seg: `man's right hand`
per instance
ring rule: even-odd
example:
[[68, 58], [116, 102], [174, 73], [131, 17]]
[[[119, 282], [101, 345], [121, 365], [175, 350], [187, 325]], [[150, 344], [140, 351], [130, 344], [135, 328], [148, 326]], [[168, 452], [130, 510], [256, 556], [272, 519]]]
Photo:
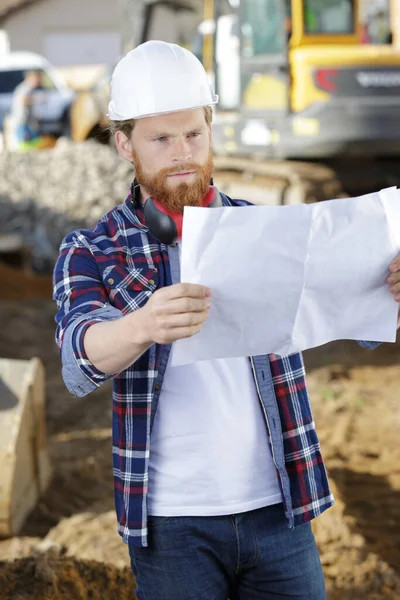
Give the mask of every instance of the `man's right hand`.
[[211, 305], [210, 297], [212, 292], [206, 287], [194, 284], [180, 283], [157, 290], [142, 309], [141, 321], [143, 325], [144, 343], [168, 344], [180, 339], [191, 337], [199, 332], [208, 317], [208, 310]]

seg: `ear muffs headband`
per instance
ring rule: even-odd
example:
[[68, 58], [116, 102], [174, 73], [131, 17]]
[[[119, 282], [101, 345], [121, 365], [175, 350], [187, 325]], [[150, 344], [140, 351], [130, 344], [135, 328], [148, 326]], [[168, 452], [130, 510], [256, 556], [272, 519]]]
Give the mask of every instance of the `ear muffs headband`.
[[[159, 241], [167, 245], [171, 245], [181, 239], [182, 235], [183, 214], [179, 213], [171, 213], [161, 204], [156, 200], [152, 198], [148, 198], [145, 203], [144, 208], [144, 214], [145, 220], [151, 234]], [[222, 200], [219, 192], [215, 187], [211, 186], [203, 200], [202, 207], [218, 207], [222, 206]]]

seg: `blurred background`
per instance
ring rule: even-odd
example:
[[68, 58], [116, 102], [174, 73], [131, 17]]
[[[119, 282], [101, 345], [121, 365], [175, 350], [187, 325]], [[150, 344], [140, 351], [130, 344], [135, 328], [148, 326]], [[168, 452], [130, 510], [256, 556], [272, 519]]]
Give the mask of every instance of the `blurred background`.
[[[0, 599], [63, 600], [134, 598], [134, 582], [128, 566], [128, 554], [117, 533], [113, 501], [111, 453], [111, 388], [108, 384], [86, 398], [73, 398], [64, 387], [55, 339], [54, 305], [51, 299], [51, 273], [61, 240], [72, 229], [94, 225], [105, 212], [124, 201], [133, 177], [132, 166], [119, 158], [107, 128], [109, 84], [113, 68], [125, 52], [148, 39], [161, 39], [186, 46], [202, 61], [221, 100], [214, 113], [215, 182], [225, 193], [261, 204], [281, 205], [313, 202], [367, 193], [400, 183], [400, 0], [0, 0]], [[352, 342], [336, 342], [305, 353], [309, 388], [319, 437], [337, 504], [313, 523], [325, 573], [329, 600], [400, 599], [400, 551], [399, 344], [387, 344], [372, 352]]]

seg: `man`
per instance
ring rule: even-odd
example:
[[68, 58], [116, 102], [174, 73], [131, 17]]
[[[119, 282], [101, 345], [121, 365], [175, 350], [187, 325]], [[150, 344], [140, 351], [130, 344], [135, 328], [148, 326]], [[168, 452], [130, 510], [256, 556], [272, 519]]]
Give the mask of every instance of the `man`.
[[34, 104], [43, 100], [39, 93], [42, 85], [42, 76], [40, 71], [36, 70], [31, 70], [26, 73], [23, 82], [18, 85], [13, 94], [12, 109], [12, 114], [14, 122], [19, 149], [23, 150], [38, 146], [40, 139], [40, 131], [39, 124], [34, 115]]
[[[54, 296], [58, 306], [57, 319], [65, 382], [72, 393], [82, 396], [114, 377], [113, 414], [113, 449], [116, 508], [120, 534], [128, 545], [140, 600], [235, 600], [294, 598], [305, 600], [325, 599], [323, 575], [310, 521], [333, 503], [311, 414], [301, 354], [205, 361], [173, 369], [168, 362], [173, 341], [199, 333], [213, 301], [212, 291], [203, 286], [179, 283], [179, 242], [168, 245], [159, 242], [149, 228], [144, 209], [156, 199], [168, 214], [181, 213], [185, 204], [202, 206], [212, 176], [211, 139], [211, 105], [218, 102], [201, 64], [190, 52], [171, 44], [152, 41], [133, 50], [118, 63], [112, 79], [110, 113], [117, 149], [123, 158], [134, 163], [137, 176], [126, 202], [112, 210], [91, 230], [73, 232], [64, 240], [54, 274]], [[398, 302], [400, 298], [400, 259], [392, 263], [389, 284]], [[222, 205], [239, 207], [247, 203], [222, 196]], [[241, 274], [237, 284], [245, 285], [245, 276]]]

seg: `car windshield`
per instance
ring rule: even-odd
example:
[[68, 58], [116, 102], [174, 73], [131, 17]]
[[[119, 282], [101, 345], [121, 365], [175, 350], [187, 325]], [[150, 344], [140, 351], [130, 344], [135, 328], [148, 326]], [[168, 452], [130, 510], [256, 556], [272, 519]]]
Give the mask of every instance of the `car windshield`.
[[0, 71], [0, 93], [12, 93], [15, 89], [24, 79], [24, 75], [25, 71], [23, 70], [10, 70], [8, 71]]
[[[17, 69], [0, 71], [0, 94], [12, 93], [18, 85], [24, 81], [27, 70]], [[49, 91], [58, 89], [54, 80], [49, 73], [40, 69], [33, 69], [40, 74], [40, 89]]]

